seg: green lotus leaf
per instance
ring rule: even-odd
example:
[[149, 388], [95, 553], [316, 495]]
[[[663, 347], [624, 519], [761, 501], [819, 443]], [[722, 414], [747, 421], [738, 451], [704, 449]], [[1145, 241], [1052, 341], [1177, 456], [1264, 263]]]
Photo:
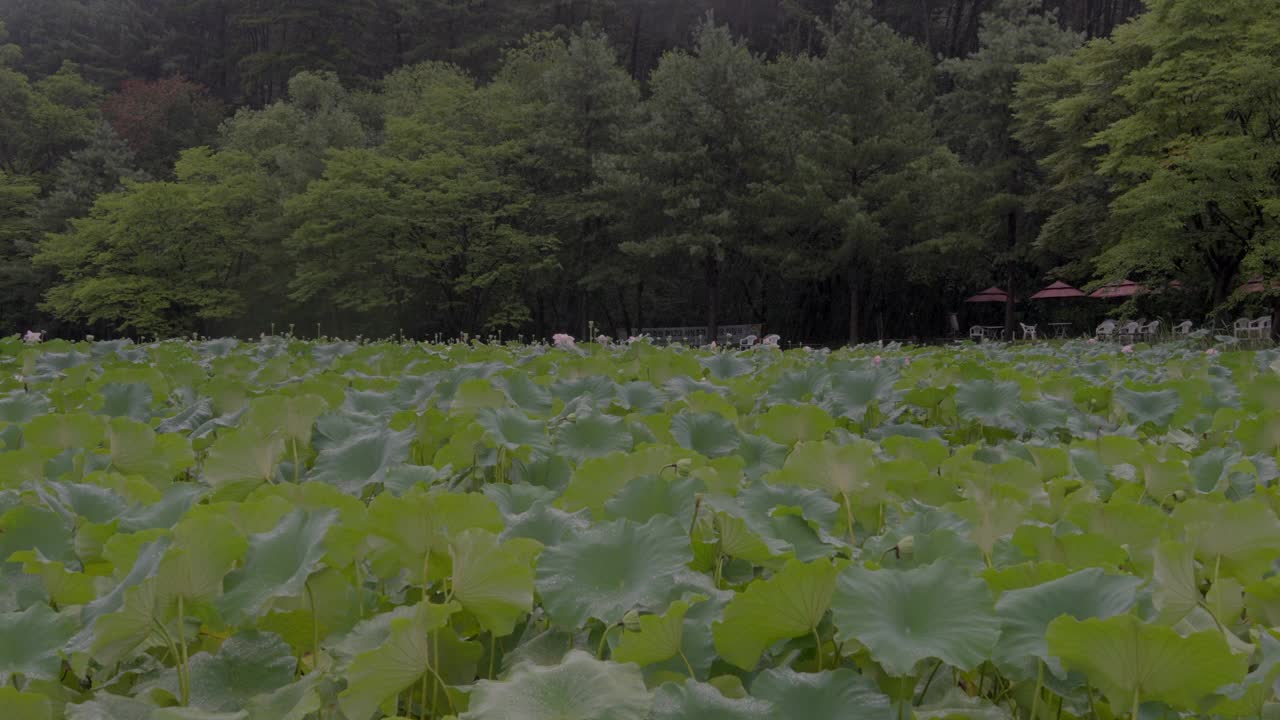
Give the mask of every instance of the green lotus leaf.
[[1163, 702], [1176, 709], [1195, 711], [1221, 687], [1245, 679], [1247, 659], [1232, 652], [1221, 632], [1211, 631], [1193, 633], [1184, 637], [1169, 627], [1144, 623], [1136, 617], [1127, 614], [1104, 619], [1078, 620], [1072, 617], [1060, 617], [1049, 624], [1046, 635], [1049, 653], [1060, 658], [1066, 669], [1083, 672], [1092, 684], [1106, 695], [1115, 712], [1125, 712], [1147, 701]]
[[701, 720], [751, 720], [757, 718], [764, 720], [776, 717], [773, 704], [767, 701], [751, 697], [737, 698], [726, 697], [718, 688], [710, 684], [688, 680], [681, 684], [668, 683], [659, 688], [654, 694], [651, 720], [684, 720], [690, 718]]
[[78, 639], [75, 648], [84, 647], [84, 656], [72, 656], [72, 666], [78, 675], [83, 676], [90, 658], [105, 666], [111, 666], [122, 661], [140, 647], [144, 649], [162, 644], [159, 628], [170, 625], [174, 615], [160, 600], [157, 590], [158, 578], [152, 577], [129, 587], [123, 592], [122, 601], [119, 608], [98, 617], [87, 634]]
[[723, 621], [712, 625], [716, 648], [725, 660], [743, 669], [753, 670], [766, 650], [778, 641], [813, 634], [831, 604], [838, 570], [837, 566], [828, 561], [820, 560], [809, 563], [792, 560], [770, 578], [753, 581], [744, 591], [737, 594], [725, 609]]
[[657, 474], [639, 477], [630, 481], [615, 496], [605, 503], [606, 516], [610, 518], [625, 518], [641, 524], [658, 515], [669, 515], [684, 523], [691, 522], [697, 494], [706, 490], [701, 480], [695, 477], [682, 477], [672, 470]]
[[744, 357], [738, 354], [730, 352], [720, 352], [699, 360], [700, 364], [708, 370], [712, 377], [722, 380], [741, 376], [750, 373], [753, 368], [752, 363]]
[[708, 457], [719, 457], [731, 454], [737, 450], [740, 441], [738, 429], [732, 422], [718, 413], [681, 411], [671, 418], [671, 435], [680, 446]]
[[93, 601], [97, 595], [94, 578], [84, 573], [69, 571], [64, 563], [48, 560], [42, 556], [38, 550], [27, 550], [14, 553], [8, 558], [12, 562], [22, 562], [24, 574], [39, 576], [50, 599], [56, 606], [79, 606]]
[[673, 464], [679, 459], [688, 455], [687, 451], [659, 446], [628, 453], [616, 452], [603, 457], [586, 460], [578, 466], [557, 504], [563, 509], [571, 512], [586, 508], [597, 518], [603, 513], [605, 503], [631, 480], [638, 477], [658, 474], [663, 468]]
[[889, 699], [871, 679], [846, 668], [815, 673], [798, 673], [787, 668], [773, 668], [758, 674], [751, 686], [751, 695], [773, 703], [774, 712], [770, 717], [780, 720], [892, 720], [898, 716]]
[[49, 409], [48, 399], [36, 392], [14, 392], [0, 397], [0, 422], [21, 425], [47, 413]]
[[[822, 403], [826, 409], [834, 415], [849, 418], [861, 423], [868, 408], [873, 404], [884, 406], [897, 402], [897, 394], [894, 389], [895, 374], [887, 369], [874, 368], [867, 370], [853, 370], [841, 372], [834, 372], [829, 376]], [[881, 406], [881, 413], [889, 409]]]
[[439, 691], [441, 708], [432, 708], [433, 712], [442, 709], [449, 690], [438, 683], [460, 684], [474, 678], [476, 663], [483, 652], [479, 644], [461, 641], [447, 625], [450, 617], [460, 609], [456, 602], [440, 605], [423, 602], [413, 607], [409, 613], [401, 613], [389, 620], [385, 640], [379, 645], [355, 656], [346, 673], [347, 687], [339, 696], [342, 711], [349, 717], [369, 717], [386, 701], [407, 688], [419, 686], [424, 679]]
[[910, 675], [920, 660], [935, 658], [963, 670], [971, 669], [988, 658], [999, 636], [1000, 622], [994, 612], [989, 590], [984, 582], [945, 562], [906, 570], [870, 570], [852, 565], [840, 573], [831, 607], [839, 641], [855, 639], [865, 645], [888, 674], [895, 676]]
[[985, 425], [996, 427], [1010, 427], [1012, 419], [1017, 417], [1019, 411], [1021, 390], [1016, 382], [994, 382], [990, 380], [978, 379], [959, 384], [956, 389], [955, 400], [958, 412], [962, 418], [977, 421]]
[[593, 457], [600, 457], [616, 451], [627, 451], [631, 449], [633, 442], [632, 436], [623, 419], [596, 413], [579, 416], [575, 421], [563, 426], [558, 430], [555, 443], [557, 452], [578, 461]]
[[1127, 420], [1136, 425], [1143, 425], [1149, 423], [1158, 427], [1166, 427], [1182, 404], [1181, 396], [1174, 390], [1151, 391], [1147, 392], [1133, 390], [1120, 386], [1113, 390], [1113, 401], [1117, 407], [1123, 411]]
[[378, 551], [374, 567], [382, 575], [389, 576], [407, 568], [410, 572], [409, 581], [420, 586], [423, 581], [421, 568], [430, 551], [448, 560], [448, 540], [467, 529], [478, 528], [497, 534], [503, 530], [503, 518], [494, 502], [480, 493], [455, 493], [437, 489], [429, 490], [413, 490], [398, 498], [389, 494], [378, 495], [370, 505], [368, 516], [370, 541]]
[[858, 496], [876, 493], [881, 483], [877, 471], [873, 444], [863, 441], [847, 444], [838, 444], [828, 441], [798, 443], [787, 459], [782, 469], [765, 477], [771, 483], [821, 489], [837, 496]]
[[[695, 597], [692, 601], [678, 600], [672, 603], [664, 614], [641, 615], [638, 620], [638, 628], [634, 630], [630, 628], [624, 630], [612, 655], [612, 659], [618, 662], [633, 662], [642, 666], [661, 662], [681, 653], [684, 642], [683, 633], [685, 616], [692, 604], [704, 600], [704, 597]], [[690, 675], [694, 674], [693, 667], [689, 667]]]
[[1213, 707], [1213, 712], [1224, 716], [1237, 717], [1255, 717], [1264, 712], [1264, 707], [1276, 691], [1276, 686], [1280, 684], [1280, 640], [1272, 631], [1264, 629], [1258, 632], [1259, 656], [1258, 661], [1242, 682], [1226, 685], [1216, 690], [1226, 698]]
[[303, 593], [308, 577], [319, 568], [325, 553], [325, 536], [339, 516], [336, 511], [317, 512], [301, 510], [290, 512], [269, 532], [249, 536], [244, 565], [226, 577], [223, 594], [216, 602], [225, 619], [238, 623], [259, 615], [273, 598], [298, 596]]
[[324, 677], [321, 673], [313, 672], [298, 680], [278, 688], [271, 692], [258, 695], [252, 698], [248, 703], [249, 720], [305, 720], [321, 709], [322, 701], [318, 688]]
[[498, 636], [509, 636], [518, 620], [532, 609], [534, 584], [532, 562], [541, 549], [541, 544], [525, 539], [516, 539], [500, 542], [497, 536], [482, 529], [472, 528], [457, 534], [449, 543], [453, 571], [451, 587], [454, 597], [464, 609], [474, 615], [484, 629]]
[[77, 631], [78, 623], [73, 615], [57, 613], [46, 604], [36, 603], [24, 611], [0, 614], [0, 675], [7, 678], [17, 674], [29, 680], [51, 680], [59, 677], [62, 665], [59, 652], [63, 646]]
[[808, 401], [821, 392], [828, 382], [830, 375], [828, 371], [820, 366], [812, 365], [801, 369], [788, 371], [781, 374], [769, 388], [767, 396], [771, 403], [800, 403]]
[[35, 417], [23, 427], [23, 441], [26, 446], [35, 448], [61, 451], [69, 449], [91, 449], [97, 447], [106, 437], [105, 422], [101, 417], [87, 414], [50, 414]]
[[584, 510], [572, 514], [551, 506], [556, 497], [555, 492], [539, 486], [524, 484], [490, 484], [485, 487], [485, 495], [494, 501], [502, 513], [506, 527], [501, 534], [502, 539], [521, 538], [532, 539], [547, 547], [557, 545], [564, 539], [590, 527], [589, 513]]
[[485, 431], [489, 438], [498, 446], [511, 452], [525, 448], [540, 452], [550, 451], [550, 443], [546, 435], [544, 423], [530, 418], [523, 411], [507, 408], [500, 409], [484, 409], [477, 416], [476, 420]]
[[747, 433], [742, 433], [740, 437], [740, 444], [736, 455], [744, 461], [744, 474], [751, 480], [758, 480], [769, 473], [781, 469], [788, 455], [788, 447], [761, 436]]
[[53, 704], [49, 698], [41, 694], [30, 692], [22, 692], [12, 687], [0, 687], [0, 707], [4, 708], [4, 717], [8, 720], [54, 720]]
[[597, 525], [544, 551], [538, 562], [536, 580], [538, 592], [552, 621], [562, 627], [577, 628], [593, 617], [609, 623], [618, 621], [631, 609], [664, 607], [674, 578], [693, 558], [686, 527], [670, 516], [656, 516], [642, 526], [626, 519]]
[[209, 449], [200, 476], [217, 490], [245, 482], [250, 487], [269, 482], [275, 479], [278, 466], [285, 453], [285, 440], [280, 434], [265, 433], [255, 428], [243, 427], [220, 433]]
[[111, 417], [125, 417], [140, 422], [147, 422], [151, 420], [153, 399], [151, 387], [145, 383], [105, 383], [99, 392], [103, 403], [98, 413]]
[[620, 407], [636, 412], [651, 413], [661, 412], [666, 399], [662, 391], [650, 383], [642, 381], [634, 381], [620, 386], [617, 393], [616, 401]]
[[73, 531], [70, 519], [53, 511], [31, 505], [22, 504], [5, 512], [0, 512], [0, 562], [7, 561], [14, 553], [26, 550], [36, 550], [47, 560], [69, 563], [76, 562], [76, 556], [73, 545]]
[[1044, 661], [1056, 674], [1063, 674], [1056, 660], [1049, 655], [1044, 636], [1049, 623], [1063, 615], [1080, 619], [1109, 617], [1127, 612], [1137, 603], [1137, 591], [1143, 580], [1130, 576], [1108, 575], [1098, 568], [1090, 568], [1034, 586], [1005, 592], [994, 607], [1001, 622], [1001, 633], [992, 655], [995, 665], [1010, 678], [1021, 680], [1034, 680], [1038, 674], [1038, 664]]
[[[212, 712], [233, 712], [244, 708], [251, 698], [261, 694], [272, 693], [288, 685], [294, 680], [297, 662], [289, 646], [276, 634], [249, 631], [234, 636], [225, 641], [216, 653], [200, 652], [189, 657], [190, 689], [190, 707]], [[176, 671], [170, 670], [161, 679], [141, 689], [145, 692], [152, 687], [163, 689], [177, 698], [179, 687]]]
[[329, 409], [328, 403], [322, 396], [306, 394], [297, 396], [269, 395], [259, 397], [251, 401], [243, 421], [244, 427], [252, 427], [264, 434], [278, 435], [288, 448], [310, 446], [313, 427], [317, 419]]
[[162, 604], [172, 603], [181, 596], [186, 602], [212, 600], [222, 592], [223, 579], [248, 548], [248, 542], [233, 521], [224, 516], [206, 513], [187, 517], [174, 530], [175, 541], [161, 560], [156, 575], [158, 596]]
[[128, 697], [113, 695], [105, 692], [95, 695], [93, 699], [84, 703], [66, 706], [66, 720], [149, 720], [156, 706]]
[[789, 446], [801, 441], [820, 441], [835, 425], [835, 421], [821, 408], [814, 405], [776, 405], [756, 419], [756, 431], [776, 442]]
[[1196, 557], [1208, 566], [1220, 566], [1223, 571], [1245, 582], [1260, 578], [1271, 569], [1276, 555], [1280, 550], [1280, 520], [1269, 506], [1257, 499], [1248, 499], [1224, 503], [1201, 498], [1193, 498], [1177, 506], [1173, 514], [1173, 521], [1183, 525], [1188, 544], [1194, 548]]
[[195, 708], [185, 707], [167, 707], [154, 710], [149, 720], [248, 720], [249, 716], [247, 711], [223, 712], [207, 711]]
[[168, 484], [178, 473], [194, 464], [194, 456], [188, 439], [178, 435], [169, 434], [157, 436], [151, 426], [123, 417], [111, 419], [108, 425], [107, 435], [110, 452], [111, 467], [120, 473], [141, 475], [156, 484]]
[[913, 708], [912, 712], [917, 720], [1010, 720], [1011, 716], [1008, 711], [983, 698], [969, 696], [958, 688], [951, 688], [942, 698], [935, 702]]
[[412, 437], [411, 433], [369, 428], [350, 437], [343, 442], [320, 450], [307, 479], [336, 486], [348, 494], [360, 496], [370, 484], [383, 482], [390, 469], [407, 461]]
[[495, 717], [510, 720], [648, 720], [651, 700], [639, 670], [635, 665], [603, 662], [580, 650], [573, 650], [557, 665], [542, 666], [527, 662], [519, 665], [502, 681], [482, 680], [476, 683], [470, 698], [469, 709], [460, 716], [460, 720], [490, 720]]

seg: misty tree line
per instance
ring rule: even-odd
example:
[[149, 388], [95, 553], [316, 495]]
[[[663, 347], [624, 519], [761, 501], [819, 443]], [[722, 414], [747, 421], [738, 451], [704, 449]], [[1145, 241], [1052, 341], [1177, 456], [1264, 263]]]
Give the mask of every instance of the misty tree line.
[[449, 0], [106, 2], [0, 0], [0, 94], [17, 99], [0, 107], [0, 326], [98, 334], [249, 334], [292, 326], [300, 334], [546, 336], [555, 331], [621, 333], [643, 326], [756, 322], [791, 338], [816, 341], [941, 335], [963, 296], [995, 283], [1023, 297], [1051, 277], [1081, 284], [1123, 277], [1181, 290], [1140, 298], [1150, 311], [1194, 315], [1271, 302], [1271, 292], [1241, 294], [1240, 282], [1275, 270], [1278, 167], [1275, 35], [1280, 9], [1264, 0], [1153, 0], [1145, 11], [1128, 1], [963, 0], [800, 2], [622, 0], [595, 2], [489, 2], [469, 11]]

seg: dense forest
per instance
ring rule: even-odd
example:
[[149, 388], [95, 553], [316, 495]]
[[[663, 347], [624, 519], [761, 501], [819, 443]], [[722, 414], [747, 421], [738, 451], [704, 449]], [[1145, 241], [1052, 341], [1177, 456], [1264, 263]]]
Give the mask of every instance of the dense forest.
[[880, 0], [0, 0], [0, 333], [39, 328], [66, 335], [253, 334], [291, 329], [299, 334], [544, 337], [554, 332], [619, 334], [652, 325], [760, 323], [788, 338], [820, 342], [943, 335], [965, 296], [994, 283], [1023, 297], [1054, 278], [1085, 286], [1128, 277], [1157, 289], [1126, 310], [1196, 316], [1272, 305], [1278, 291], [1240, 291], [1247, 278], [1280, 276], [1280, 4], [1267, 0]]

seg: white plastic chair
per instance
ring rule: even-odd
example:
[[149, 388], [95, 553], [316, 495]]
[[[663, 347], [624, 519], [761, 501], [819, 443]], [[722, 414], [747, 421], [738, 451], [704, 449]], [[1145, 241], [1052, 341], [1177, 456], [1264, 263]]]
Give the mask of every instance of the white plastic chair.
[[975, 325], [970, 328], [969, 335], [970, 339], [980, 342], [985, 338], [985, 333], [982, 327]]
[[1264, 340], [1269, 338], [1271, 333], [1272, 323], [1271, 316], [1262, 316], [1255, 319], [1249, 323], [1249, 335], [1251, 338]]
[[1181, 336], [1185, 337], [1190, 335], [1194, 326], [1191, 320], [1184, 320], [1171, 327], [1172, 333], [1177, 336]]
[[1133, 341], [1142, 325], [1136, 321], [1132, 321], [1118, 328], [1117, 335], [1121, 341]]
[[755, 345], [758, 339], [755, 334], [744, 336], [739, 342], [741, 349], [748, 349]]
[[764, 347], [778, 347], [780, 343], [780, 335], [774, 334], [769, 334], [764, 337], [761, 342], [760, 345]]
[[1019, 323], [1023, 336], [1023, 340], [1037, 340], [1037, 325], [1028, 325], [1024, 323]]
[[1249, 318], [1243, 317], [1235, 320], [1233, 327], [1233, 336], [1237, 338], [1248, 338], [1250, 335], [1252, 322]]
[[1155, 340], [1159, 329], [1160, 321], [1158, 320], [1154, 320], [1144, 325], [1140, 326], [1137, 332], [1139, 337], [1145, 339], [1150, 342]]
[[1116, 333], [1117, 323], [1113, 320], [1106, 320], [1098, 325], [1095, 331], [1095, 335], [1098, 339], [1107, 340], [1112, 339]]

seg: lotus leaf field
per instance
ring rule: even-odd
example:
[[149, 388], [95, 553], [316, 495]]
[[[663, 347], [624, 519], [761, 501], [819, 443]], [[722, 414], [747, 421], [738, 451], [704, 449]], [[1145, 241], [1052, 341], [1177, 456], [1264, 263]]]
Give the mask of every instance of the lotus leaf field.
[[1280, 718], [1280, 492], [1280, 364], [1274, 351], [1212, 351], [1182, 343], [1132, 350], [1084, 343], [717, 353], [683, 348], [312, 342], [270, 337], [261, 340], [0, 344], [0, 716], [6, 720], [360, 720], [384, 717], [478, 720], [869, 720], [969, 718]]

